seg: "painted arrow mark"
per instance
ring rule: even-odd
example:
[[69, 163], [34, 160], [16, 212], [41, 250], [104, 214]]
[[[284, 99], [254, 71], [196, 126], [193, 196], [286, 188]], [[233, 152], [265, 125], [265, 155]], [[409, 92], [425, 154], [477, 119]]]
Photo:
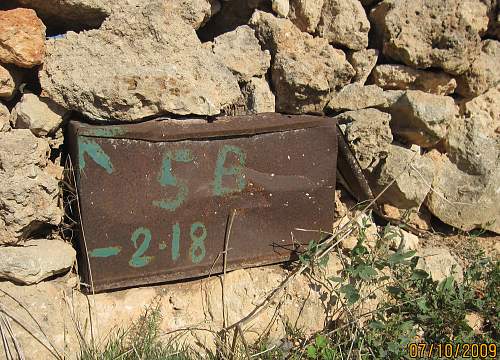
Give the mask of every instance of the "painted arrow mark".
[[79, 144], [79, 168], [81, 172], [86, 166], [85, 155], [86, 154], [95, 162], [104, 169], [110, 175], [113, 171], [113, 166], [111, 162], [110, 158], [103, 150], [99, 144], [92, 140], [82, 137], [81, 136]]
[[119, 246], [111, 246], [113, 247], [97, 248], [93, 250], [89, 253], [89, 256], [95, 258], [105, 258], [118, 255], [121, 251], [121, 247]]

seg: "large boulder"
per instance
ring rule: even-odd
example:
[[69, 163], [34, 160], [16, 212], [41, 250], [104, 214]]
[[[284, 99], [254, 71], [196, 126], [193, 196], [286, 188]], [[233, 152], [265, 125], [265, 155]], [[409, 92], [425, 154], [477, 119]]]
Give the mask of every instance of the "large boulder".
[[23, 246], [9, 247], [0, 246], [0, 279], [6, 279], [17, 283], [29, 285], [37, 283], [52, 276], [66, 272], [73, 266], [76, 256], [76, 252], [70, 244], [60, 240], [29, 240]]
[[383, 64], [375, 67], [372, 72], [371, 79], [372, 82], [385, 90], [418, 90], [439, 95], [448, 95], [453, 93], [457, 86], [456, 80], [451, 76], [443, 72], [436, 72], [420, 70], [415, 69], [408, 66], [396, 64]]
[[346, 139], [350, 146], [362, 169], [369, 171], [373, 170], [381, 160], [386, 157], [393, 139], [389, 123], [391, 118], [389, 114], [380, 111], [375, 109], [363, 109], [361, 110], [344, 112], [335, 118], [342, 123], [347, 123], [345, 131]]
[[367, 18], [365, 11], [361, 4], [358, 0], [325, 0], [317, 29], [318, 35], [325, 38], [334, 45], [338, 45], [355, 50], [360, 50], [368, 47], [368, 33], [370, 29], [370, 23]]
[[358, 110], [371, 107], [383, 107], [387, 102], [384, 92], [381, 88], [375, 85], [370, 85], [364, 86], [357, 83], [352, 83], [344, 87], [338, 92], [333, 94], [327, 106], [327, 109], [337, 112], [345, 110]]
[[65, 109], [59, 106], [48, 99], [40, 98], [34, 94], [26, 93], [16, 105], [12, 112], [12, 123], [15, 128], [20, 129], [29, 129], [37, 136], [42, 136], [53, 135], [59, 128], [63, 120], [63, 116], [65, 113]]
[[34, 232], [47, 225], [58, 225], [62, 218], [62, 209], [58, 206], [59, 192], [58, 180], [50, 172], [52, 164], [48, 159], [49, 145], [47, 141], [36, 137], [27, 129], [0, 132], [0, 244], [21, 242], [29, 237]]
[[68, 33], [63, 39], [55, 39], [47, 41], [47, 58], [39, 75], [44, 95], [65, 108], [79, 111], [92, 118], [132, 121], [155, 115], [168, 113], [179, 115], [217, 115], [226, 106], [231, 104], [241, 96], [236, 77], [213, 54], [210, 50], [203, 47], [194, 30], [177, 16], [166, 11], [156, 0], [134, 11], [113, 13], [103, 24], [100, 29], [77, 33]]
[[30, 9], [17, 8], [12, 10], [0, 11], [0, 62], [4, 63], [13, 64], [25, 68], [31, 68], [42, 63], [44, 58], [45, 50], [45, 26], [37, 16], [36, 12]]
[[290, 0], [290, 10], [288, 15], [290, 19], [300, 30], [313, 34], [320, 20], [322, 8], [323, 8], [324, 0]]
[[436, 150], [425, 155], [434, 161], [436, 171], [431, 191], [426, 198], [425, 203], [428, 209], [443, 222], [466, 231], [478, 228], [486, 229], [500, 234], [500, 213], [497, 208], [500, 201], [500, 194], [497, 190], [500, 186], [500, 162], [487, 174], [471, 174], [461, 169], [461, 164], [454, 164], [443, 154], [439, 154]]
[[440, 68], [452, 74], [460, 74], [466, 71], [478, 55], [480, 50], [480, 35], [485, 32], [488, 22], [488, 7], [479, 0], [445, 0], [385, 0], [372, 10], [370, 17], [375, 30], [375, 37], [379, 39], [385, 55], [395, 60], [416, 68], [427, 68], [431, 67]]
[[[402, 147], [397, 145], [390, 145], [386, 158], [370, 175], [370, 180], [371, 186], [375, 193], [382, 193], [378, 201], [383, 204], [389, 204], [399, 209], [419, 209], [430, 190], [431, 184], [434, 178], [434, 166], [431, 160], [421, 156], [419, 153]], [[384, 193], [381, 192], [388, 186]]]
[[216, 57], [234, 73], [240, 80], [249, 81], [252, 77], [265, 75], [270, 67], [271, 56], [268, 50], [262, 50], [258, 40], [255, 36], [255, 31], [246, 25], [242, 25], [231, 32], [225, 33], [215, 38], [213, 44], [213, 51]]
[[495, 40], [484, 40], [482, 43], [482, 48], [479, 57], [472, 63], [467, 71], [458, 78], [458, 85], [457, 92], [464, 97], [472, 97], [480, 95], [488, 90], [489, 88], [494, 87], [500, 83], [500, 68], [499, 64], [500, 58], [500, 42]]
[[491, 176], [491, 173], [500, 165], [499, 161], [500, 157], [500, 88], [497, 87], [490, 90], [484, 94], [470, 101], [465, 104], [464, 115], [453, 122], [450, 127], [446, 138], [445, 147], [448, 156], [451, 161], [456, 164], [464, 171], [470, 174]]
[[[102, 24], [104, 20], [114, 12], [118, 12], [133, 6], [139, 5], [143, 2], [139, 0], [14, 0], [21, 6], [34, 9], [47, 24], [58, 27], [74, 29], [97, 28]], [[177, 14], [188, 24], [197, 29], [207, 22], [212, 15], [221, 7], [217, 0], [165, 0], [166, 11]], [[163, 11], [159, 7], [158, 11]]]
[[431, 147], [435, 145], [445, 137], [449, 126], [455, 119], [458, 114], [458, 108], [451, 97], [431, 94], [416, 90], [407, 90], [389, 110], [392, 116], [391, 127], [394, 133], [412, 143], [424, 147]]
[[360, 83], [361, 85], [365, 84], [365, 83], [376, 64], [378, 59], [379, 51], [375, 49], [365, 49], [357, 51], [353, 51], [348, 54], [348, 60], [353, 67], [356, 73], [352, 80], [353, 82]]
[[347, 60], [344, 53], [340, 50], [334, 49], [325, 39], [314, 37], [299, 30], [289, 19], [279, 19], [268, 13], [256, 10], [249, 23], [255, 28], [257, 36], [266, 49], [270, 50], [273, 57], [272, 77], [276, 98], [276, 111], [288, 113], [321, 113], [328, 102], [330, 92], [338, 90], [345, 85], [349, 83], [354, 74], [354, 70]]

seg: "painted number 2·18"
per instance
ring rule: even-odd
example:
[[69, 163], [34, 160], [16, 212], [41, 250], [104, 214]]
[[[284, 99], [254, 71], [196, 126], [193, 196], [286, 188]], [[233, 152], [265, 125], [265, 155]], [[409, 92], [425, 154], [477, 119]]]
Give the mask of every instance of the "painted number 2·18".
[[[143, 227], [138, 227], [132, 234], [130, 240], [135, 251], [128, 262], [131, 267], [138, 268], [144, 267], [153, 261], [155, 257], [146, 255], [146, 253], [152, 244], [152, 234], [149, 228]], [[208, 233], [204, 224], [200, 222], [193, 222], [190, 227], [189, 234], [191, 242], [187, 253], [194, 264], [200, 263], [204, 258], [206, 254], [205, 241]], [[177, 261], [181, 253], [181, 228], [179, 223], [175, 223], [172, 227], [172, 232], [170, 248], [170, 255], [173, 262]], [[111, 247], [94, 249], [89, 255], [94, 258], [105, 258], [118, 255], [122, 249], [120, 245]], [[168, 247], [166, 242], [159, 242], [158, 246], [159, 250], [166, 250]]]

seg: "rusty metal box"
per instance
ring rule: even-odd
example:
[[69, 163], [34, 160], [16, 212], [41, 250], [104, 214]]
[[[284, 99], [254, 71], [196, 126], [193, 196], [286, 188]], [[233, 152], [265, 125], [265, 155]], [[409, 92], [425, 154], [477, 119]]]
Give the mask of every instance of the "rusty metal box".
[[[300, 245], [319, 238], [319, 233], [301, 231], [297, 229], [330, 231], [333, 220], [337, 146], [336, 123], [330, 118], [311, 116], [293, 116], [274, 114], [219, 118], [210, 123], [197, 120], [156, 120], [133, 124], [100, 126], [71, 121], [68, 130], [69, 147], [79, 200], [80, 228], [77, 244], [79, 269], [88, 291], [100, 291], [220, 273], [223, 268], [222, 255], [227, 237], [227, 270], [274, 263], [289, 259]], [[230, 236], [226, 237], [229, 213], [234, 213]]]

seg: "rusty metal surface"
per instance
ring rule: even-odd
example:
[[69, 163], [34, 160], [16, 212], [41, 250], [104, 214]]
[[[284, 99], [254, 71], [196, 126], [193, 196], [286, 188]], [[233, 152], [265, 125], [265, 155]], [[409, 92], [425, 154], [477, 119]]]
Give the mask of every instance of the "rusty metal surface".
[[78, 191], [82, 234], [79, 238], [79, 264], [84, 283], [93, 284], [93, 292], [214, 274], [222, 271], [222, 252], [229, 213], [234, 209], [235, 214], [228, 246], [227, 269], [274, 263], [289, 259], [297, 245], [320, 239], [320, 234], [295, 230], [296, 228], [330, 231], [333, 217], [337, 146], [336, 123], [330, 118], [265, 114], [252, 116], [223, 118], [211, 123], [181, 123], [177, 121], [159, 121], [117, 126], [95, 126], [74, 122], [69, 125], [70, 156], [74, 165]]

